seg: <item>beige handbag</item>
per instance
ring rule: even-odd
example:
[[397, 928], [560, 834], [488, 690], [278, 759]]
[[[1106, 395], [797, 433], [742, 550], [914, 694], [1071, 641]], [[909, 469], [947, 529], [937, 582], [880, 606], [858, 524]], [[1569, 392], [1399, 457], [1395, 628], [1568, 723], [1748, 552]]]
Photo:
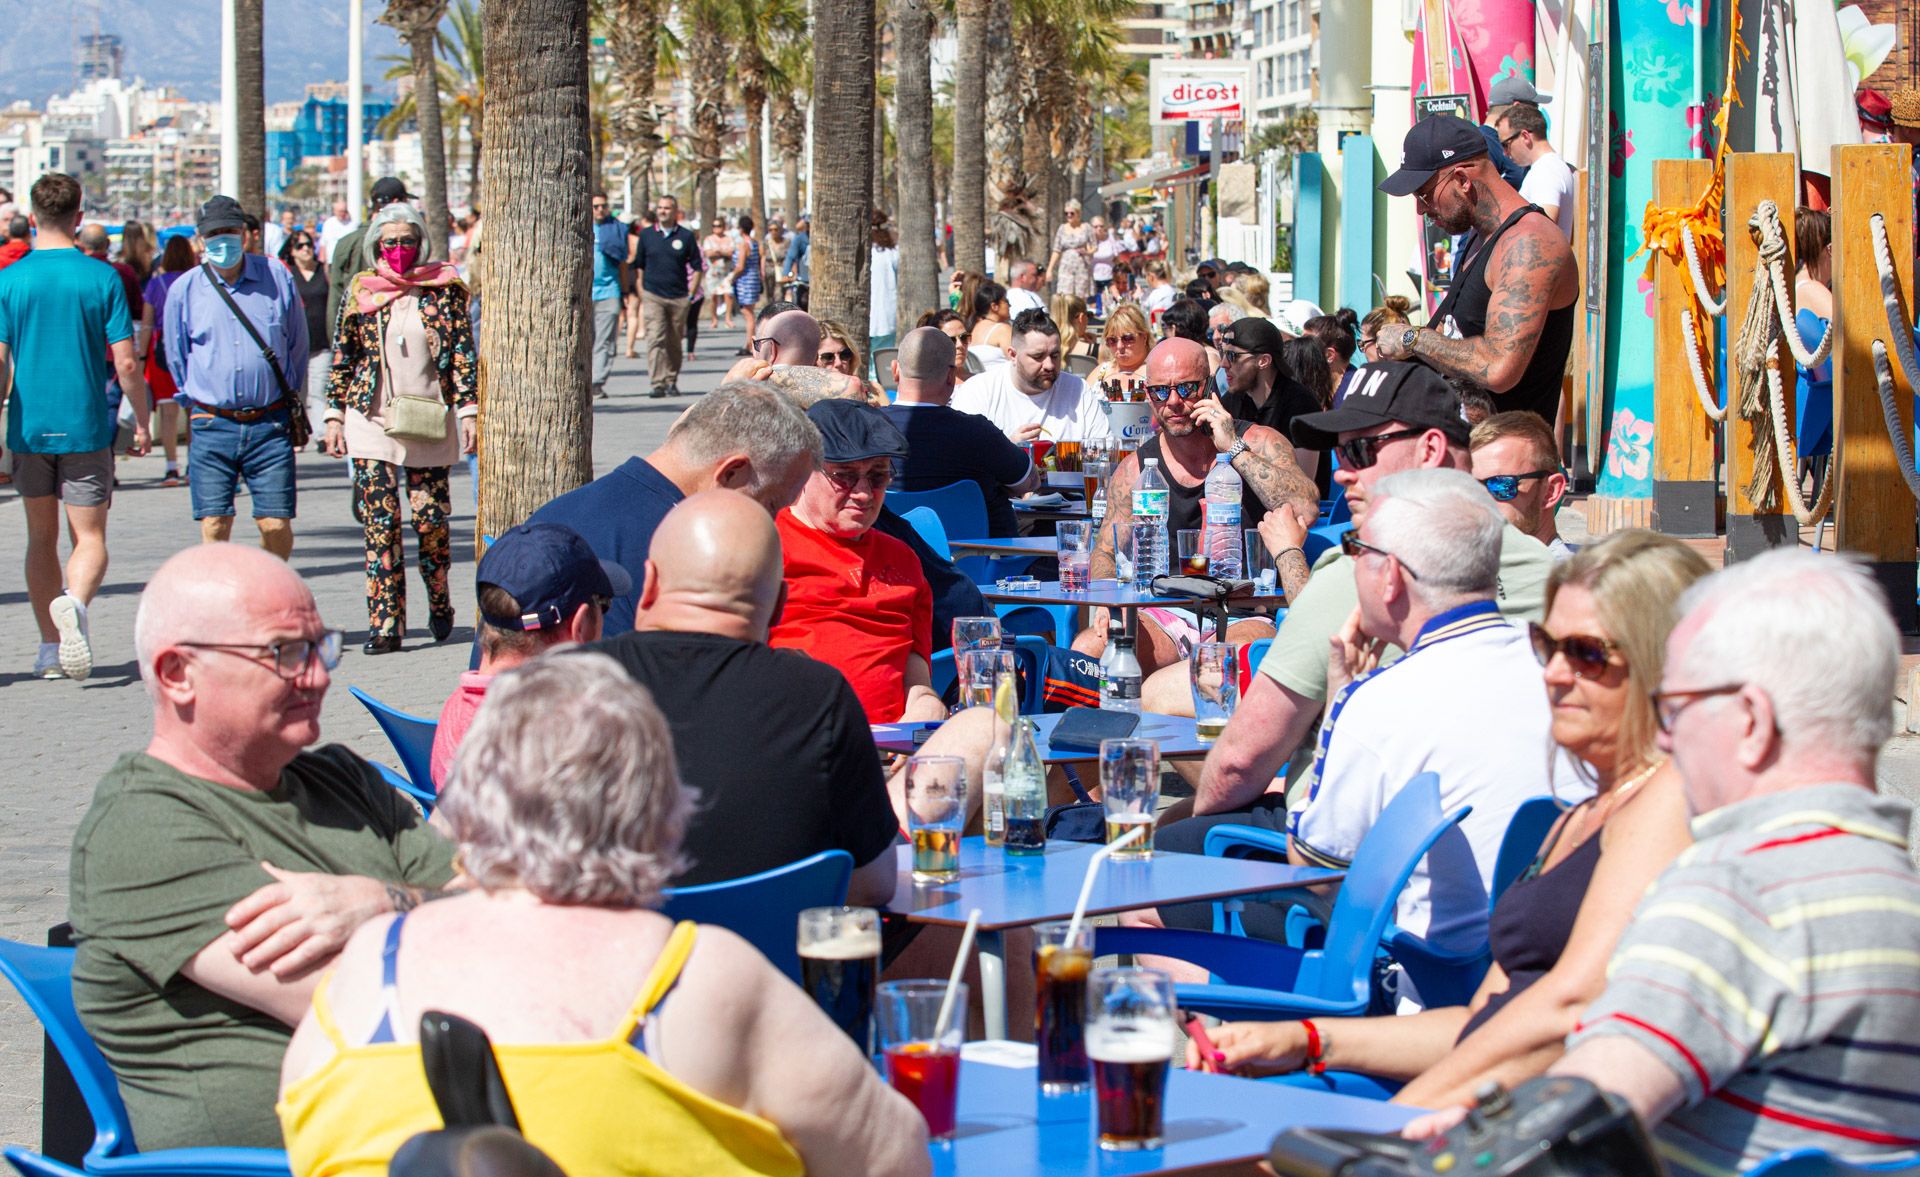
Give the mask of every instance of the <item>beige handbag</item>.
[[388, 436], [399, 440], [428, 443], [443, 441], [447, 436], [448, 406], [441, 399], [402, 395], [392, 397], [386, 406], [388, 420], [384, 431]]

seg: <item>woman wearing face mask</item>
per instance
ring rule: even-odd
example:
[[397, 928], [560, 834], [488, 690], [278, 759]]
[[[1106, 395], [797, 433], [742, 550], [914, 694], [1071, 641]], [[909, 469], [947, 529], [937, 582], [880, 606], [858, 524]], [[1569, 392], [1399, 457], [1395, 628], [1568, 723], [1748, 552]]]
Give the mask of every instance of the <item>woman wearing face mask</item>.
[[420, 572], [428, 593], [431, 632], [437, 642], [450, 636], [454, 615], [446, 577], [451, 560], [449, 467], [461, 454], [475, 453], [477, 412], [475, 346], [468, 314], [468, 292], [451, 265], [428, 259], [424, 225], [417, 210], [398, 201], [377, 212], [369, 229], [376, 262], [351, 280], [336, 326], [325, 416], [327, 452], [352, 459], [356, 505], [365, 530], [369, 631], [366, 654], [396, 652], [405, 633], [405, 568], [399, 521], [399, 492], [404, 481], [419, 545]]

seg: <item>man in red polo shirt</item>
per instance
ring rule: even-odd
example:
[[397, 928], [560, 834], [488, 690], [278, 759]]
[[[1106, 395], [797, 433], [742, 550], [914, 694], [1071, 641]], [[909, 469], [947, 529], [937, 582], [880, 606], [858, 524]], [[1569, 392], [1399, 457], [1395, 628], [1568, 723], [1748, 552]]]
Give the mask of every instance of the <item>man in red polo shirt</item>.
[[786, 602], [768, 640], [773, 647], [799, 650], [838, 669], [848, 679], [871, 723], [945, 719], [946, 709], [931, 687], [932, 593], [915, 553], [907, 544], [872, 529], [883, 507], [893, 459], [906, 457], [906, 439], [879, 410], [855, 400], [829, 399], [815, 403], [807, 412], [823, 438], [823, 466], [812, 474], [794, 505], [775, 517], [783, 549]]

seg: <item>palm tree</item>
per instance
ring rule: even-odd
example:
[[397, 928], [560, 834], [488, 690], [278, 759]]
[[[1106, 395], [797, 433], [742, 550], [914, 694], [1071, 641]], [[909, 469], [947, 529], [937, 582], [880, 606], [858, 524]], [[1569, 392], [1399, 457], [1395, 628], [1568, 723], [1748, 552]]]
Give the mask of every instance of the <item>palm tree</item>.
[[710, 225], [717, 213], [717, 182], [723, 159], [725, 145], [727, 72], [731, 55], [727, 32], [728, 0], [683, 0], [681, 12], [690, 22], [688, 71], [687, 76], [691, 131], [689, 146], [694, 170], [695, 200], [701, 226]]
[[605, 8], [607, 42], [620, 87], [614, 98], [611, 110], [614, 132], [627, 150], [627, 174], [635, 179], [634, 194], [637, 208], [652, 204], [651, 180], [654, 161], [663, 144], [659, 134], [661, 109], [654, 100], [661, 52], [661, 32], [669, 0], [608, 0]]
[[815, 6], [812, 37], [814, 129], [812, 290], [810, 308], [815, 315], [854, 326], [868, 322], [872, 172], [874, 166], [872, 136], [875, 99], [874, 0], [825, 0]]
[[[453, 149], [447, 164], [447, 175], [458, 169], [463, 127], [471, 146], [468, 161], [470, 203], [478, 204], [485, 84], [485, 57], [481, 13], [474, 0], [454, 0], [437, 35], [436, 68], [442, 123]], [[378, 133], [390, 137], [407, 124], [418, 120], [415, 87], [409, 87], [378, 125]], [[383, 57], [390, 65], [384, 77], [389, 81], [413, 76], [412, 58]]]
[[807, 126], [806, 97], [811, 91], [810, 64], [812, 54], [804, 42], [796, 41], [782, 47], [780, 73], [790, 81], [787, 86], [773, 90], [770, 97], [773, 143], [781, 160], [786, 209], [790, 224], [796, 221], [806, 207], [800, 188], [800, 162], [805, 153]]
[[897, 151], [898, 217], [901, 232], [898, 292], [899, 322], [903, 332], [918, 314], [937, 305], [939, 270], [935, 247], [933, 128], [933, 103], [929, 44], [935, 15], [927, 0], [895, 0], [896, 138], [906, 149]]
[[1010, 262], [1030, 255], [1036, 228], [1024, 174], [1021, 92], [1024, 84], [1013, 34], [1012, 0], [991, 0], [985, 48], [987, 66], [985, 111], [987, 235], [994, 245], [997, 275], [1005, 279]]
[[770, 93], [791, 93], [791, 81], [780, 73], [781, 49], [787, 43], [803, 40], [807, 30], [807, 13], [802, 0], [733, 0], [732, 22], [735, 76], [745, 110], [746, 151], [750, 188], [749, 210], [758, 236], [765, 234], [767, 224], [763, 138]]
[[446, 258], [449, 218], [445, 140], [442, 124], [439, 73], [435, 53], [439, 25], [447, 10], [447, 0], [389, 0], [378, 21], [395, 29], [409, 47], [416, 118], [421, 146], [426, 226], [433, 258]]
[[996, 0], [955, 0], [956, 24], [956, 66], [954, 86], [954, 133], [950, 215], [955, 228], [955, 267], [978, 273], [985, 270], [985, 120], [976, 114], [986, 109], [986, 60], [989, 7]]
[[494, 60], [513, 63], [487, 87], [484, 111], [488, 134], [483, 165], [488, 186], [481, 270], [486, 299], [480, 334], [481, 497], [478, 533], [497, 534], [523, 521], [540, 505], [592, 478], [592, 422], [587, 384], [591, 322], [588, 105], [588, 0], [486, 0], [483, 15], [485, 53]]
[[238, 130], [237, 191], [231, 194], [248, 211], [265, 221], [268, 213], [265, 192], [265, 116], [263, 66], [263, 0], [235, 0], [236, 93], [233, 97]]

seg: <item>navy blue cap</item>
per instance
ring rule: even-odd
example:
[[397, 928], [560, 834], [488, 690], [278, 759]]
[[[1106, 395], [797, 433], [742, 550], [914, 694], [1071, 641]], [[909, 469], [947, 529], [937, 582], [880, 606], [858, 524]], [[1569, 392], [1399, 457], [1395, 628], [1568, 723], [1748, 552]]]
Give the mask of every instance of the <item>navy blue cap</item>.
[[227, 195], [215, 195], [207, 200], [199, 209], [196, 218], [196, 233], [203, 238], [218, 233], [245, 229], [247, 215], [237, 200]]
[[557, 523], [525, 523], [504, 533], [487, 549], [476, 570], [476, 586], [491, 585], [509, 593], [522, 608], [521, 615], [509, 618], [482, 614], [486, 623], [504, 631], [534, 631], [563, 623], [594, 596], [619, 597], [632, 592], [632, 579], [621, 565], [598, 559], [586, 541], [573, 529]]
[[1399, 168], [1378, 185], [1379, 191], [1394, 196], [1414, 195], [1438, 170], [1471, 158], [1488, 154], [1487, 143], [1476, 125], [1454, 115], [1433, 114], [1415, 123], [1405, 136]]
[[855, 462], [879, 457], [904, 458], [908, 455], [907, 439], [878, 408], [852, 399], [831, 398], [818, 401], [807, 409], [807, 414], [823, 437], [823, 462]]

